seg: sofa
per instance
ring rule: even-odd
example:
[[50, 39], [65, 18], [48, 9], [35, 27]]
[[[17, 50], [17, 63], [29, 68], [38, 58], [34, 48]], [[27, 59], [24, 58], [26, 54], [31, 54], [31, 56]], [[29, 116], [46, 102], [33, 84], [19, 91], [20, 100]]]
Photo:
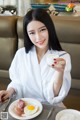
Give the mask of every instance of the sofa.
[[[66, 106], [67, 108], [71, 108], [75, 109], [80, 110], [80, 17], [64, 16], [54, 16], [52, 15], [51, 17], [54, 23], [56, 32], [59, 40], [64, 50], [66, 50], [69, 54], [70, 52], [72, 63], [72, 72], [71, 70], [72, 81], [71, 88], [68, 95], [66, 97], [63, 102]], [[8, 70], [9, 70], [10, 65], [17, 50], [23, 46], [24, 46], [23, 39], [23, 27], [22, 20], [23, 22], [23, 17], [17, 16], [0, 16], [0, 90], [5, 89], [7, 89], [6, 88], [10, 81], [9, 76]]]

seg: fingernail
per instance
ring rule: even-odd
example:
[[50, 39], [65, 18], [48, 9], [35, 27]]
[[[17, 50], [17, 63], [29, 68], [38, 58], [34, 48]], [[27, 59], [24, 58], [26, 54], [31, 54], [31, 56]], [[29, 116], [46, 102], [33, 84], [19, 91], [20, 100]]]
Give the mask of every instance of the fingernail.
[[54, 65], [55, 64], [52, 64], [52, 68]]
[[56, 64], [58, 62], [53, 62]]
[[55, 57], [54, 60], [56, 60]]

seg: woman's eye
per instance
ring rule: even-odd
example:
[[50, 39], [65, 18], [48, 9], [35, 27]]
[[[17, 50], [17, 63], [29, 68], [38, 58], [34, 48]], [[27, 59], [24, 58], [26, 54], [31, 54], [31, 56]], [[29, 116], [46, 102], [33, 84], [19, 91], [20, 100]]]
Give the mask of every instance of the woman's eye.
[[42, 30], [41, 28], [41, 31], [45, 31], [46, 29], [47, 28], [43, 28]]
[[36, 34], [33, 32], [28, 33], [31, 35]]

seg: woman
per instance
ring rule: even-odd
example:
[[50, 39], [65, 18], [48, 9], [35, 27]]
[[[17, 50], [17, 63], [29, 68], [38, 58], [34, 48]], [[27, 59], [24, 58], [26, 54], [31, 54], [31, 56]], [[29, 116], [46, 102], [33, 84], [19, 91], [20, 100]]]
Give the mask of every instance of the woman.
[[24, 47], [20, 49], [17, 51], [15, 56], [10, 67], [9, 71], [11, 82], [8, 86], [7, 90], [4, 90], [0, 91], [0, 101], [6, 100], [9, 97], [14, 94], [16, 94], [16, 97], [19, 98], [24, 97], [35, 98], [42, 102], [51, 103], [49, 104], [57, 105], [61, 105], [61, 103], [68, 93], [71, 85], [71, 77], [70, 73], [71, 69], [71, 64], [70, 55], [67, 53], [64, 55], [60, 57], [53, 59], [53, 63], [50, 65], [47, 64], [46, 59], [48, 55], [48, 54], [57, 55], [59, 56], [60, 55], [64, 53], [66, 51], [63, 51], [61, 46], [56, 35], [54, 25], [49, 15], [45, 10], [41, 9], [32, 9], [34, 10], [30, 10], [24, 17], [23, 23], [24, 39]]

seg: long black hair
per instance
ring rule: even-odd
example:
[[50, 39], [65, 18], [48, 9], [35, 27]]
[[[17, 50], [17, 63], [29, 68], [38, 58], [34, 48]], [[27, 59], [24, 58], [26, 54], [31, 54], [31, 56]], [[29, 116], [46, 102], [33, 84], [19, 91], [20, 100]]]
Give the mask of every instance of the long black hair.
[[58, 51], [62, 50], [62, 48], [57, 37], [55, 29], [54, 24], [50, 16], [46, 11], [47, 10], [41, 9], [32, 9], [29, 11], [28, 12], [24, 17], [23, 22], [23, 27], [24, 41], [24, 46], [26, 50], [27, 54], [28, 53], [34, 44], [33, 44], [29, 38], [27, 31], [27, 26], [32, 20], [36, 20], [41, 22], [47, 27], [49, 35], [49, 43], [48, 41], [49, 45], [49, 49], [58, 50]]

